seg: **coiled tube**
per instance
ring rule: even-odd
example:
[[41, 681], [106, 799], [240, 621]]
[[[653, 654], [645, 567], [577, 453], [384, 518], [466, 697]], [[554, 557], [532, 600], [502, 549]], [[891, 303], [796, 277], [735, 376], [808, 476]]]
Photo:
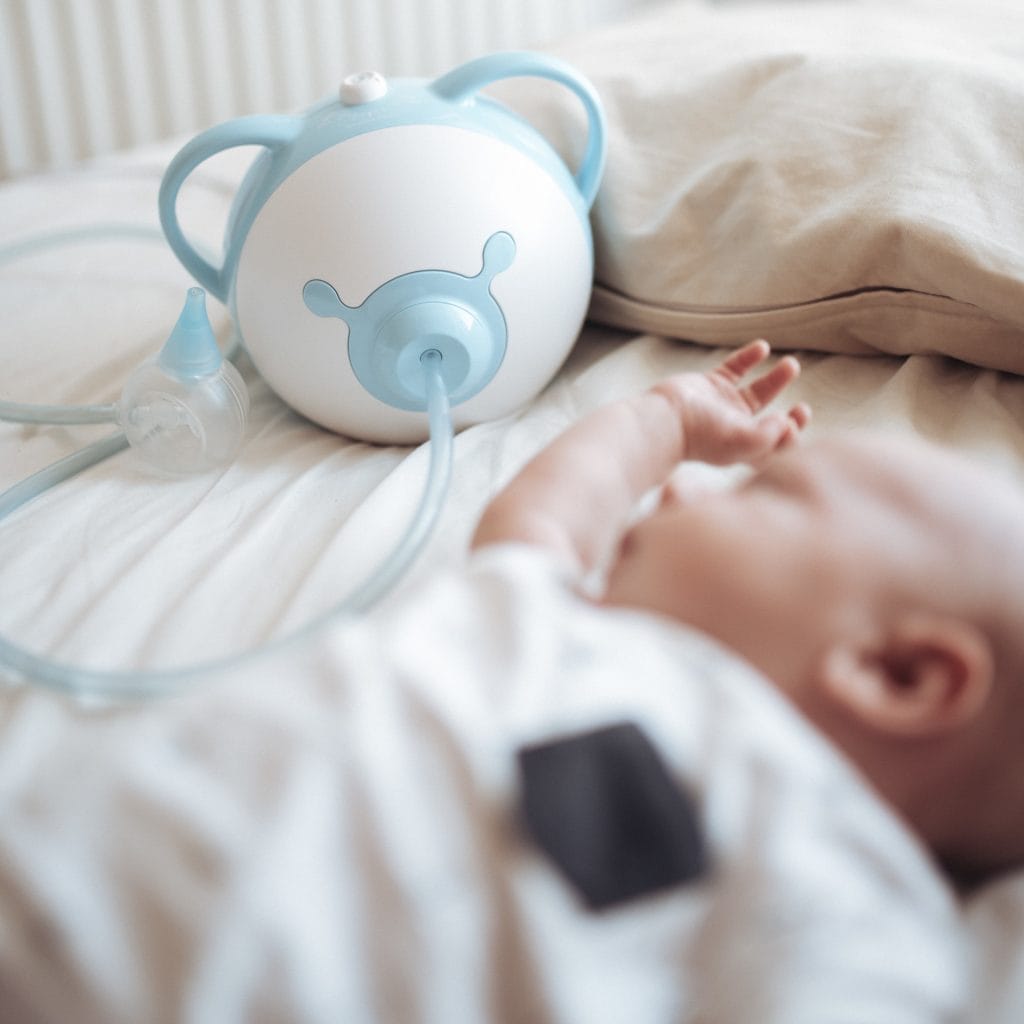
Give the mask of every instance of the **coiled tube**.
[[[432, 534], [446, 497], [451, 474], [453, 446], [453, 428], [447, 391], [440, 370], [441, 356], [429, 349], [422, 357], [430, 436], [430, 455], [428, 475], [420, 501], [402, 537], [374, 574], [331, 609], [287, 636], [267, 642], [242, 653], [170, 670], [106, 671], [76, 666], [33, 653], [0, 634], [0, 669], [14, 682], [36, 682], [58, 691], [82, 697], [119, 700], [155, 697], [178, 692], [206, 677], [250, 663], [301, 642], [342, 617], [364, 612], [394, 587], [415, 560]], [[95, 463], [126, 444], [123, 434], [117, 434], [58, 462], [0, 494], [0, 518], [52, 486]]]

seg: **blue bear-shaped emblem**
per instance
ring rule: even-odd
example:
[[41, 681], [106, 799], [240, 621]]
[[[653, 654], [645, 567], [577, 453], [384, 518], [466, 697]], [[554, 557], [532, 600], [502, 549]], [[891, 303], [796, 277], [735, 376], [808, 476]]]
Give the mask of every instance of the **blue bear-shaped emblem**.
[[348, 352], [353, 371], [364, 387], [380, 400], [402, 409], [421, 410], [426, 407], [419, 360], [425, 351], [435, 350], [442, 355], [442, 373], [452, 404], [466, 400], [485, 386], [500, 366], [507, 344], [507, 326], [503, 311], [490, 290], [492, 279], [513, 264], [516, 248], [513, 237], [503, 230], [490, 235], [483, 248], [482, 269], [473, 277], [442, 270], [420, 270], [392, 278], [374, 290], [358, 307], [346, 306], [330, 282], [312, 278], [303, 286], [303, 303], [317, 316], [341, 319], [349, 329]]

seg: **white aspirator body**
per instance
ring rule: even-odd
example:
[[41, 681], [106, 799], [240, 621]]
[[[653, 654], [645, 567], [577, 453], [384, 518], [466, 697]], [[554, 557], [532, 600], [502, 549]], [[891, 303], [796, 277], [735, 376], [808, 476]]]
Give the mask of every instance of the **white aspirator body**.
[[[524, 404], [544, 387], [565, 359], [584, 320], [592, 286], [593, 250], [588, 215], [604, 165], [604, 129], [600, 107], [589, 85], [562, 63], [536, 54], [512, 53], [481, 57], [430, 83], [411, 80], [388, 82], [374, 72], [346, 78], [338, 98], [325, 101], [300, 117], [251, 117], [218, 126], [192, 140], [169, 166], [160, 194], [161, 219], [169, 242], [188, 270], [213, 294], [227, 302], [247, 350], [269, 385], [296, 410], [330, 430], [372, 441], [406, 443], [427, 436], [419, 361], [426, 351], [438, 352], [457, 427], [501, 416]], [[195, 166], [224, 148], [255, 143], [266, 147], [241, 185], [228, 222], [223, 265], [218, 269], [199, 256], [180, 230], [174, 208], [179, 188]], [[534, 128], [477, 91], [491, 81], [521, 75], [549, 78], [576, 91], [588, 114], [589, 133], [582, 163], [574, 175]]]
[[[341, 614], [364, 611], [392, 587], [416, 557], [437, 521], [451, 469], [452, 423], [462, 425], [506, 414], [534, 396], [556, 372], [576, 338], [589, 301], [594, 256], [588, 218], [604, 165], [604, 122], [593, 89], [564, 64], [540, 55], [513, 53], [480, 57], [427, 84], [414, 80], [389, 83], [373, 72], [349, 77], [338, 94], [300, 116], [256, 116], [231, 121], [198, 135], [173, 158], [160, 187], [159, 214], [168, 243], [197, 281], [163, 349], [130, 377], [116, 406], [57, 407], [0, 403], [0, 416], [33, 423], [117, 422], [123, 428], [0, 492], [0, 519], [51, 487], [132, 444], [152, 464], [170, 472], [208, 471], [229, 461], [243, 440], [248, 402], [243, 380], [220, 353], [206, 314], [204, 289], [228, 304], [239, 334], [268, 383], [294, 408], [327, 428], [372, 441], [404, 443], [431, 436], [430, 466], [421, 499], [404, 533], [376, 572], [320, 618], [286, 639], [292, 644]], [[106, 671], [65, 664], [0, 636], [0, 670], [71, 693], [116, 697], [157, 695], [280, 647], [279, 639], [237, 656], [170, 670]], [[264, 147], [239, 188], [227, 223], [223, 262], [215, 267], [186, 240], [176, 215], [177, 195], [192, 169], [221, 150], [246, 144]], [[587, 113], [589, 135], [575, 175], [533, 127], [478, 91], [495, 80], [522, 75], [551, 79], [574, 91]]]

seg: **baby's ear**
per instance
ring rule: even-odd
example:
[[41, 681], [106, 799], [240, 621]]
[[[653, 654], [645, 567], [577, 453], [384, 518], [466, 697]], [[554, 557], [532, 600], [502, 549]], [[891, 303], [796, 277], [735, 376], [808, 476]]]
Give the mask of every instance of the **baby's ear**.
[[819, 684], [834, 708], [872, 730], [905, 737], [928, 737], [950, 732], [970, 723], [985, 705], [993, 686], [994, 664], [991, 646], [983, 632], [967, 621], [940, 615], [914, 614], [888, 626], [882, 636], [870, 642], [838, 645], [828, 651], [819, 668]]

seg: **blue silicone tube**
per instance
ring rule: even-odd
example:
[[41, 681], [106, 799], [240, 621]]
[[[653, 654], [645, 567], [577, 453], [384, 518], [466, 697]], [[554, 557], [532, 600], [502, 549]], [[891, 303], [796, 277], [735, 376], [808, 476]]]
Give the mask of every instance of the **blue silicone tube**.
[[[389, 591], [408, 570], [431, 535], [445, 500], [451, 473], [453, 446], [453, 429], [446, 387], [440, 369], [440, 356], [428, 351], [422, 359], [430, 432], [430, 458], [426, 484], [417, 507], [401, 539], [372, 576], [327, 612], [286, 636], [236, 655], [171, 670], [106, 671], [84, 668], [36, 654], [0, 634], [0, 668], [14, 683], [37, 683], [78, 697], [117, 700], [148, 698], [177, 693], [209, 676], [240, 667], [309, 639], [315, 633], [343, 617], [364, 612]], [[123, 435], [116, 434], [56, 463], [0, 494], [0, 518], [39, 494], [125, 446]]]

